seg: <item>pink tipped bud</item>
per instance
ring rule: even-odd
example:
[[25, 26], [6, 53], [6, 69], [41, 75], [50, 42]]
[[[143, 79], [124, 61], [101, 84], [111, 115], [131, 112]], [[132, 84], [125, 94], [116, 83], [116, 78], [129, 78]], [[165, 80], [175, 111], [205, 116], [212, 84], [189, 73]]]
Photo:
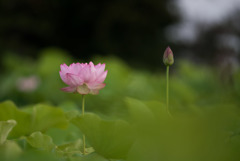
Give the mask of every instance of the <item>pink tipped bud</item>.
[[170, 47], [167, 47], [164, 53], [163, 57], [163, 61], [166, 66], [169, 66], [173, 64], [174, 63], [174, 59], [172, 49], [171, 51]]

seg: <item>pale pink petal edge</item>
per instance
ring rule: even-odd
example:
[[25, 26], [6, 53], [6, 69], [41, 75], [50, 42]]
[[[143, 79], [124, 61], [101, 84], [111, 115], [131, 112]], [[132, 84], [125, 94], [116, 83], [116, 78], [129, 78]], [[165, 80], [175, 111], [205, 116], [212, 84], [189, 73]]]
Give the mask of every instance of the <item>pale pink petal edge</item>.
[[76, 91], [76, 87], [64, 87], [66, 88], [61, 88], [62, 91], [66, 92], [70, 92], [71, 93]]

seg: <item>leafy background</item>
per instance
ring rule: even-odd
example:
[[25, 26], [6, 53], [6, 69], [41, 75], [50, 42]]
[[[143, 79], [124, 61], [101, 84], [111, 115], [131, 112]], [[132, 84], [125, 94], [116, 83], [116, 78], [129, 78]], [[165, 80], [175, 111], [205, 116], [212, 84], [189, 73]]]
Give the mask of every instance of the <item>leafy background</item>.
[[[104, 62], [109, 71], [106, 80], [106, 87], [100, 91], [99, 95], [90, 95], [86, 97], [86, 115], [81, 117], [81, 95], [65, 93], [59, 89], [65, 86], [59, 76], [59, 64], [81, 61], [73, 59], [67, 52], [56, 48], [47, 48], [41, 51], [41, 55], [37, 61], [9, 54], [4, 56], [2, 61], [5, 72], [1, 73], [0, 82], [1, 87], [0, 96], [1, 103], [0, 108], [0, 138], [1, 160], [30, 160], [34, 159], [41, 160], [99, 160], [124, 160], [128, 161], [161, 160], [179, 161], [184, 160], [198, 161], [203, 160], [235, 161], [239, 160], [240, 136], [240, 118], [239, 103], [240, 89], [239, 85], [240, 79], [240, 71], [236, 72], [228, 81], [220, 81], [218, 70], [212, 67], [194, 64], [185, 60], [177, 60], [174, 69], [170, 71], [170, 109], [172, 117], [168, 115], [165, 105], [165, 75], [161, 72], [150, 72], [146, 70], [139, 70], [131, 68], [121, 60], [115, 57], [93, 57], [93, 63]], [[36, 85], [33, 89], [23, 89], [19, 87], [19, 80], [26, 80], [33, 77]], [[87, 142], [87, 155], [82, 154], [82, 133], [86, 134]]]

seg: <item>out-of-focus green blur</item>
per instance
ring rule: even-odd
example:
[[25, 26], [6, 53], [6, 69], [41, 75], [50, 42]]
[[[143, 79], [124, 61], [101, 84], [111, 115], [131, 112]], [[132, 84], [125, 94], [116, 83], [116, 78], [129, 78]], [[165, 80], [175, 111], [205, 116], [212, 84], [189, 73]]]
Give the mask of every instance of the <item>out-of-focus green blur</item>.
[[[106, 87], [100, 91], [99, 95], [86, 95], [86, 117], [76, 116], [81, 105], [81, 96], [78, 94], [64, 93], [60, 89], [66, 86], [59, 77], [60, 64], [64, 63], [68, 65], [73, 62], [82, 62], [82, 60], [73, 59], [67, 52], [56, 48], [48, 48], [41, 51], [40, 57], [34, 61], [25, 57], [21, 57], [11, 54], [4, 55], [1, 59], [3, 66], [0, 78], [0, 101], [12, 100], [19, 108], [18, 109], [11, 103], [7, 102], [0, 104], [0, 111], [1, 127], [9, 128], [10, 133], [7, 141], [5, 142], [8, 132], [4, 133], [4, 144], [0, 146], [3, 150], [2, 154], [8, 158], [11, 152], [15, 155], [14, 160], [31, 160], [33, 155], [40, 156], [39, 160], [57, 160], [61, 159], [72, 160], [102, 160], [111, 159], [133, 161], [157, 160], [168, 161], [200, 161], [204, 160], [233, 161], [239, 161], [240, 137], [239, 133], [240, 129], [240, 71], [236, 71], [232, 74], [226, 73], [208, 66], [197, 65], [185, 60], [176, 60], [174, 71], [170, 69], [170, 108], [171, 118], [167, 113], [165, 104], [166, 100], [165, 91], [166, 80], [164, 72], [152, 72], [145, 70], [132, 69], [117, 57], [95, 57], [91, 60], [95, 63], [106, 63], [106, 68], [109, 72], [105, 81]], [[81, 139], [82, 132], [86, 135], [89, 152], [96, 151], [85, 157], [78, 157], [78, 151], [82, 144]], [[18, 120], [16, 126], [8, 122], [3, 122], [10, 119]], [[34, 105], [40, 103], [44, 105]], [[224, 79], [220, 78], [224, 75]], [[58, 106], [58, 108], [51, 107]]]
[[[48, 48], [41, 51], [41, 56], [36, 60], [32, 60], [27, 57], [18, 57], [17, 55], [7, 54], [2, 57], [1, 61], [3, 65], [0, 77], [0, 100], [2, 101], [10, 99], [20, 106], [25, 106], [30, 104], [43, 103], [47, 103], [55, 105], [81, 106], [81, 97], [77, 94], [70, 94], [59, 90], [66, 86], [62, 81], [59, 75], [60, 68], [60, 64], [66, 63], [68, 65], [73, 62], [85, 62], [85, 61], [73, 59], [68, 53], [60, 49], [54, 48]], [[188, 61], [181, 60], [177, 60], [173, 66], [175, 70], [170, 70], [170, 108], [173, 112], [192, 109], [205, 108], [212, 105], [235, 104], [239, 104], [240, 89], [239, 85], [240, 79], [240, 72], [236, 71], [231, 74], [226, 71], [212, 68], [207, 66], [194, 64]], [[109, 72], [105, 81], [106, 87], [101, 91], [99, 95], [86, 97], [87, 106], [87, 110], [104, 113], [113, 113], [119, 116], [124, 110], [123, 106], [125, 97], [130, 97], [146, 101], [153, 100], [165, 103], [165, 77], [164, 68], [158, 72], [151, 72], [147, 70], [139, 70], [131, 68], [118, 58], [112, 57], [95, 57], [91, 60], [95, 63], [106, 63], [106, 68]], [[159, 61], [159, 65], [163, 62]]]

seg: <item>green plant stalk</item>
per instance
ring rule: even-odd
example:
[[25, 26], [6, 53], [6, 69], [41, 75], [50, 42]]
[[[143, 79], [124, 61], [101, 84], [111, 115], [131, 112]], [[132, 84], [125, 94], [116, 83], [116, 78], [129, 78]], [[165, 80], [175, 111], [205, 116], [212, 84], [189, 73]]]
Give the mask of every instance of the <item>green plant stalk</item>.
[[[83, 94], [82, 96], [82, 115], [84, 118], [85, 104], [85, 98]], [[86, 150], [84, 149], [86, 149], [85, 136], [83, 133], [83, 155], [87, 154], [86, 153]]]
[[83, 94], [82, 96], [82, 116], [84, 116], [85, 106], [85, 98]]
[[169, 108], [169, 64], [166, 69], [166, 101], [167, 111], [170, 116], [171, 116], [171, 114]]

